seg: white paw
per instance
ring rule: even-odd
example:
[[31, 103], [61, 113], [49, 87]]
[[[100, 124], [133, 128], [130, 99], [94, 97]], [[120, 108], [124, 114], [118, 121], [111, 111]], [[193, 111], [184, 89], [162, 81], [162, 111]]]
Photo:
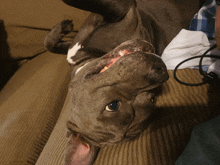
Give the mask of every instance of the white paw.
[[69, 63], [74, 65], [75, 63], [72, 59], [72, 57], [76, 55], [77, 51], [82, 48], [84, 47], [80, 44], [79, 43], [78, 41], [72, 48], [69, 48], [67, 55], [67, 60]]

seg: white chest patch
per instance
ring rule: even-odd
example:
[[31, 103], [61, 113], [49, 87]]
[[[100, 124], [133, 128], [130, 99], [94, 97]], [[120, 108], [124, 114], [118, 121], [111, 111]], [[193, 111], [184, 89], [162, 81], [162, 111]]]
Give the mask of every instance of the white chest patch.
[[76, 55], [77, 51], [82, 48], [84, 47], [80, 44], [79, 43], [78, 41], [72, 48], [69, 48], [67, 55], [67, 60], [69, 63], [74, 65], [75, 63], [72, 59], [72, 57]]

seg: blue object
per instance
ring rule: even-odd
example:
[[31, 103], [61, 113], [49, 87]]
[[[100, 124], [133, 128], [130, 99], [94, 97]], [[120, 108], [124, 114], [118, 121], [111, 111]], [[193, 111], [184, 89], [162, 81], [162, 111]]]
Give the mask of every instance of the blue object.
[[191, 22], [189, 28], [189, 30], [196, 31], [203, 31], [207, 36], [207, 37], [211, 38], [215, 38], [215, 20], [216, 10], [217, 6], [215, 0], [207, 0], [201, 9], [200, 9], [198, 13], [194, 15], [194, 17]]

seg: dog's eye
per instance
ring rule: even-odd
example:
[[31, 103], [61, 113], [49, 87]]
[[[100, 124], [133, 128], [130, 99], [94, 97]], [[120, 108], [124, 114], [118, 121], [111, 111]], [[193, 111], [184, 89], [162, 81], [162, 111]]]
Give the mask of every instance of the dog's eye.
[[111, 112], [118, 110], [119, 106], [119, 101], [114, 101], [110, 103], [106, 106], [105, 110]]
[[155, 97], [153, 97], [149, 100], [153, 103], [155, 103]]

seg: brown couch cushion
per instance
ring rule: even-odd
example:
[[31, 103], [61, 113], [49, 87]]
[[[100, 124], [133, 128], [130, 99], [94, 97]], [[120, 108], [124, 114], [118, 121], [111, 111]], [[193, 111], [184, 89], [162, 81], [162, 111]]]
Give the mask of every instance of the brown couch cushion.
[[[14, 59], [18, 59], [23, 58], [32, 57], [44, 51], [44, 39], [45, 37], [53, 26], [65, 19], [69, 19], [73, 20], [74, 26], [75, 31], [79, 30], [80, 27], [89, 14], [89, 12], [83, 11], [69, 6], [64, 3], [60, 0], [35, 1], [23, 0], [25, 1], [20, 2], [16, 0], [11, 0], [9, 1], [5, 1], [1, 2], [0, 8], [1, 14], [1, 20], [3, 20], [7, 34], [6, 38], [9, 48], [10, 58]], [[1, 52], [0, 59], [1, 61], [3, 58]]]
[[69, 65], [68, 64], [65, 56], [53, 54], [47, 52], [38, 56], [22, 66], [14, 75], [0, 93], [0, 160], [0, 164], [8, 165], [14, 164], [19, 165], [30, 164], [34, 164], [38, 158], [44, 146], [47, 141], [54, 126], [59, 116], [66, 97], [68, 84], [70, 79]]
[[60, 0], [35, 1], [23, 0], [22, 2], [15, 0], [13, 0], [7, 1], [6, 0], [1, 2], [0, 8], [1, 14], [1, 19], [3, 19], [4, 20], [6, 25], [10, 24], [11, 25], [17, 25], [33, 27], [42, 28], [51, 28], [56, 24], [64, 19], [73, 19], [73, 21], [75, 25], [75, 30], [78, 30], [88, 15], [88, 12], [83, 11], [69, 6], [64, 3]]
[[[163, 93], [157, 100], [158, 114], [148, 128], [136, 139], [132, 141], [128, 141], [123, 143], [102, 148], [94, 165], [153, 165], [169, 165], [173, 164], [185, 147], [190, 137], [191, 132], [195, 125], [213, 118], [220, 114], [218, 98], [219, 98], [219, 92], [208, 88], [208, 85], [205, 85], [197, 87], [189, 87], [178, 84], [173, 78], [173, 71], [169, 71], [170, 79], [165, 83]], [[66, 121], [68, 118], [70, 111], [70, 107], [68, 104], [68, 97], [67, 99], [61, 115], [40, 157], [37, 162], [37, 165], [47, 164], [48, 165], [61, 165], [64, 157], [66, 144], [68, 140], [66, 137]], [[186, 81], [197, 82], [201, 79], [198, 70], [186, 69], [178, 72], [179, 78]]]
[[21, 2], [14, 0], [8, 1], [2, 1], [0, 7], [1, 14], [0, 15], [0, 49], [1, 47], [0, 56], [0, 90], [18, 67], [21, 60], [34, 57], [39, 54], [45, 52], [44, 43], [44, 38], [49, 32], [52, 27], [64, 19], [72, 19], [74, 24], [74, 30], [77, 31], [87, 17], [89, 13], [69, 6], [64, 3], [60, 0], [34, 1], [25, 0]]
[[62, 165], [64, 159], [66, 146], [68, 141], [68, 138], [66, 138], [67, 131], [66, 126], [66, 122], [69, 117], [71, 108], [71, 105], [69, 101], [70, 98], [68, 94], [63, 108], [59, 118], [48, 141], [43, 150], [38, 160], [37, 161], [36, 165], [42, 165], [46, 164], [51, 165]]
[[[27, 27], [23, 27], [8, 25], [7, 27], [6, 25], [7, 37], [7, 41], [9, 48], [9, 54], [10, 58], [15, 60], [20, 59], [28, 58], [33, 57], [37, 55], [46, 51], [46, 50], [44, 47], [44, 39], [49, 32], [43, 29], [36, 29]], [[5, 58], [1, 56], [0, 59]]]

